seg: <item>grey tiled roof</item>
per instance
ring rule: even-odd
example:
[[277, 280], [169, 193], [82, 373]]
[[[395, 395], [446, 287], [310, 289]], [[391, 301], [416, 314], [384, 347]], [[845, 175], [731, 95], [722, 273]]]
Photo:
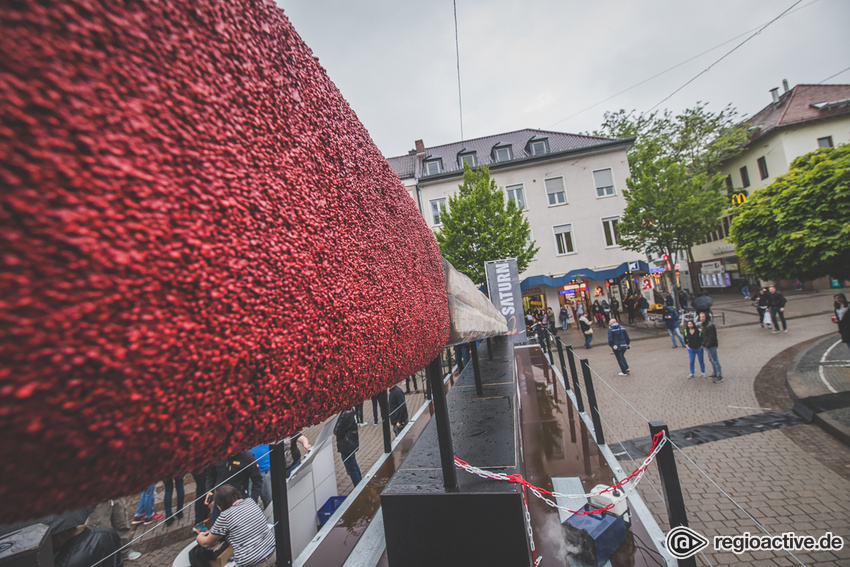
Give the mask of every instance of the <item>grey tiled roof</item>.
[[[499, 134], [432, 147], [425, 147], [425, 158], [442, 158], [442, 174], [462, 171], [462, 166], [458, 165], [458, 152], [465, 151], [475, 151], [479, 165], [491, 166], [497, 163], [501, 164], [506, 162], [494, 162], [491, 153], [494, 145], [511, 145], [513, 161], [521, 160], [538, 156], [531, 156], [528, 146], [529, 140], [547, 138], [549, 147], [549, 154], [586, 149], [619, 141], [617, 139], [588, 136], [532, 129], [524, 129], [517, 131]], [[400, 178], [415, 176], [416, 156], [406, 155], [387, 159]]]
[[402, 179], [411, 178], [415, 176], [415, 170], [416, 156], [412, 154], [408, 154], [408, 155], [393, 157], [387, 159], [387, 160], [391, 167], [401, 180]]

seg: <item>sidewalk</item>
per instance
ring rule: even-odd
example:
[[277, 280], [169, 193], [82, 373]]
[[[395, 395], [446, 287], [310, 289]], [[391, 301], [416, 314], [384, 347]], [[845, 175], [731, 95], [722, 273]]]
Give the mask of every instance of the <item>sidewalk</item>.
[[[831, 320], [832, 293], [789, 292], [786, 312], [789, 332], [774, 334], [759, 326], [755, 310], [744, 297], [726, 296], [716, 298], [712, 311], [726, 314], [726, 325], [718, 325], [719, 351], [725, 382], [717, 384], [707, 379], [688, 379], [688, 357], [685, 349], [674, 349], [667, 334], [626, 326], [635, 340], [627, 355], [632, 375], [620, 378], [619, 370], [603, 329], [596, 330], [595, 349], [584, 350], [579, 332], [573, 330], [559, 335], [574, 345], [577, 356], [588, 359], [594, 374], [595, 389], [607, 438], [611, 444], [648, 437], [648, 421], [665, 421], [671, 431], [694, 429], [704, 425], [729, 423], [742, 418], [756, 418], [768, 412], [790, 412], [795, 404], [785, 384], [786, 370], [795, 358], [810, 345], [799, 345], [813, 339], [839, 337]], [[837, 552], [793, 552], [805, 565], [850, 565], [850, 449], [814, 423], [770, 428], [682, 447], [676, 457], [691, 527], [710, 539], [715, 535], [737, 535], [745, 532], [762, 533], [758, 525], [720, 492], [719, 486], [773, 535], [788, 532], [819, 536], [828, 530], [844, 538], [846, 547]], [[757, 552], [741, 555], [706, 551], [710, 564], [800, 565], [784, 552]], [[655, 470], [638, 489], [662, 526], [666, 526], [666, 508], [659, 496], [661, 489]], [[712, 368], [706, 359], [708, 375]], [[708, 564], [700, 557], [697, 564]]]

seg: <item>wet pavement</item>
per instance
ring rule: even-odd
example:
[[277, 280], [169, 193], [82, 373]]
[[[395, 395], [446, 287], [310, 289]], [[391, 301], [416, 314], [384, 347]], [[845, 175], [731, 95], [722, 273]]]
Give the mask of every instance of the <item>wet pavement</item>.
[[[527, 480], [536, 486], [552, 491], [552, 477], [579, 477], [586, 493], [599, 484], [609, 485], [615, 482], [614, 474], [564, 389], [537, 348], [515, 350], [519, 386], [524, 462]], [[541, 500], [529, 496], [529, 501], [535, 545], [542, 559], [540, 567], [569, 565], [578, 551], [568, 543], [557, 509], [550, 507]], [[627, 531], [626, 540], [610, 558], [612, 567], [654, 565], [663, 564], [664, 560], [653, 546], [645, 528], [638, 517], [633, 515], [632, 527]]]

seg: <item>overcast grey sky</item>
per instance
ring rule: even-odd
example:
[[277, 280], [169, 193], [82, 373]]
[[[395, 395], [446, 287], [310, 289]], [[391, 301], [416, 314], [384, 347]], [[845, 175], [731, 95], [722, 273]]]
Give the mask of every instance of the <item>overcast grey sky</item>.
[[[605, 112], [626, 108], [647, 111], [796, 2], [796, 0], [714, 0], [700, 3], [681, 0], [612, 1], [540, 0], [457, 0], [458, 33], [463, 104], [463, 139], [468, 139], [525, 128], [537, 128], [576, 133], [597, 129]], [[418, 138], [431, 146], [461, 141], [453, 8], [452, 0], [276, 0], [346, 98], [386, 157], [406, 154]], [[850, 0], [802, 0], [798, 5], [657, 108], [678, 111], [704, 100], [716, 112], [731, 102], [745, 118], [770, 103], [769, 90], [786, 78], [790, 85], [818, 83], [850, 66]], [[622, 94], [616, 94], [691, 58], [688, 62]], [[849, 69], [825, 82], [850, 84]]]

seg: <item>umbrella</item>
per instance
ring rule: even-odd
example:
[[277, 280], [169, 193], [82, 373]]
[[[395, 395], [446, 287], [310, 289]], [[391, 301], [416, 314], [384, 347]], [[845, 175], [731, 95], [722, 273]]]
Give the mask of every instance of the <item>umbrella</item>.
[[694, 298], [692, 303], [695, 309], [705, 311], [709, 310], [713, 303], [713, 299], [708, 296], [699, 296]]

